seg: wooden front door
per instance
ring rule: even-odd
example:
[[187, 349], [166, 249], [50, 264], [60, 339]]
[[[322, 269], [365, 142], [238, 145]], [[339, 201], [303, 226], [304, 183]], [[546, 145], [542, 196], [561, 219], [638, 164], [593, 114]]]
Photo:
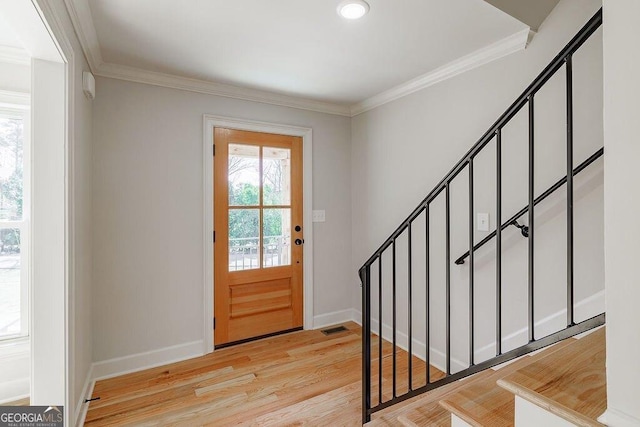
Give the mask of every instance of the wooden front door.
[[215, 128], [214, 135], [215, 152], [214, 163], [214, 314], [215, 318], [214, 345], [221, 345], [302, 327], [303, 323], [303, 299], [302, 160], [302, 138], [220, 128]]

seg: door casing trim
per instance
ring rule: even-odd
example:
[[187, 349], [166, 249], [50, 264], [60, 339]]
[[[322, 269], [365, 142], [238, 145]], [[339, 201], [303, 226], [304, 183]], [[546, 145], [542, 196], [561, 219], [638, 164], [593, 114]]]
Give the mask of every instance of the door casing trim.
[[203, 187], [204, 191], [203, 204], [203, 215], [204, 277], [203, 294], [204, 298], [203, 309], [204, 313], [203, 330], [204, 354], [210, 353], [214, 351], [213, 334], [213, 326], [214, 308], [213, 304], [214, 276], [213, 256], [214, 252], [212, 237], [213, 231], [213, 151], [214, 127], [221, 127], [240, 130], [302, 137], [303, 143], [303, 226], [305, 243], [303, 267], [303, 326], [305, 330], [313, 328], [313, 233], [312, 210], [313, 205], [312, 184], [312, 128], [226, 117], [208, 114], [203, 115]]

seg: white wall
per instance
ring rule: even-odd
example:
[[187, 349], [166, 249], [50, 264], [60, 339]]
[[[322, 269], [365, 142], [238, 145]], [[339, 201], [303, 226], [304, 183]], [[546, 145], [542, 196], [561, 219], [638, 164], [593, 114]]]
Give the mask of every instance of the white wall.
[[30, 93], [31, 73], [31, 67], [28, 65], [0, 62], [0, 90], [19, 92]]
[[638, 50], [640, 39], [637, 18], [640, 14], [640, 3], [636, 0], [604, 0], [604, 42], [605, 144], [606, 148], [605, 167], [605, 262], [607, 309], [607, 384], [608, 406], [606, 421], [609, 426], [640, 426], [640, 408], [637, 403], [640, 392], [640, 370], [637, 363], [640, 358], [640, 337], [638, 330], [640, 319], [637, 303], [640, 299], [637, 265], [640, 254], [637, 243], [640, 238], [640, 224], [636, 216], [640, 206], [640, 194], [638, 188], [640, 177], [637, 161], [640, 156], [639, 125], [640, 107], [638, 100], [640, 93], [640, 54]]
[[[514, 54], [355, 117], [352, 123], [353, 262], [352, 271], [356, 270], [392, 232], [598, 9], [600, 2], [562, 0], [545, 22], [526, 50]], [[536, 331], [538, 337], [564, 327], [566, 268], [565, 256], [566, 215], [563, 189], [536, 208], [536, 322], [543, 322]], [[580, 308], [577, 321], [603, 311], [603, 263], [602, 160], [576, 178], [576, 302], [597, 295]], [[600, 29], [574, 57], [575, 166], [602, 146], [602, 110], [601, 33]], [[562, 69], [536, 96], [536, 193], [539, 194], [565, 174], [565, 77]], [[526, 343], [527, 301], [527, 241], [511, 226], [503, 236], [503, 336], [512, 335], [504, 350]], [[526, 108], [503, 130], [503, 221], [527, 204], [527, 113]], [[492, 356], [495, 325], [495, 246], [493, 242], [476, 253], [475, 267], [476, 323], [476, 361]], [[442, 195], [431, 206], [431, 333], [435, 349], [444, 350], [444, 201]], [[452, 296], [453, 354], [466, 368], [468, 333], [468, 264], [458, 266], [451, 262]], [[468, 177], [466, 169], [451, 186], [452, 261], [468, 249]], [[495, 225], [495, 141], [475, 161], [475, 211], [490, 213], [492, 229]], [[424, 259], [424, 214], [415, 222], [413, 238], [414, 322], [414, 336], [424, 341], [424, 263], [414, 261]], [[406, 327], [406, 265], [407, 237], [398, 238], [398, 324], [403, 331]], [[384, 294], [383, 323], [391, 323], [391, 293]], [[383, 261], [385, 283], [390, 284], [391, 258], [387, 253]], [[359, 289], [354, 289], [352, 296], [354, 307], [360, 307]], [[488, 233], [475, 231], [476, 243]], [[372, 283], [377, 287], [377, 267], [375, 263]], [[526, 214], [520, 222], [528, 223]]]
[[349, 118], [103, 78], [98, 78], [94, 115], [94, 178], [93, 182], [94, 218], [94, 269], [93, 316], [94, 360], [98, 362], [129, 355], [202, 340], [203, 302], [203, 222], [202, 120], [205, 113], [223, 116], [313, 128], [313, 209], [326, 209], [327, 221], [314, 225], [314, 316], [351, 308], [349, 287], [356, 286], [357, 279], [350, 262], [351, 251], [350, 124]]

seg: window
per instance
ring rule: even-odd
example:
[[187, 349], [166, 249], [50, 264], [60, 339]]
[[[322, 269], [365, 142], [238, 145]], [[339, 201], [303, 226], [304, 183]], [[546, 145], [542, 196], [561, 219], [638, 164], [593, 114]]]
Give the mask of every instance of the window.
[[28, 108], [21, 106], [9, 107], [0, 103], [0, 341], [29, 335], [29, 267], [28, 247], [29, 237], [29, 130]]

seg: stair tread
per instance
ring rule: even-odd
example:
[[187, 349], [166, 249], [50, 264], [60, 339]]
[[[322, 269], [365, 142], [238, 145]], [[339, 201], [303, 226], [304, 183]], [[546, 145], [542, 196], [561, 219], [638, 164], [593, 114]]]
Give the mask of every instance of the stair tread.
[[497, 370], [489, 377], [481, 381], [477, 381], [450, 394], [439, 403], [449, 411], [473, 426], [481, 426], [510, 427], [514, 425], [514, 394], [496, 385], [496, 381], [517, 371], [573, 343], [577, 340], [573, 338], [563, 341], [532, 355], [523, 357]]
[[[476, 374], [463, 380], [454, 382], [403, 402], [382, 411], [371, 421], [371, 425], [403, 425], [407, 426], [426, 425], [437, 425], [448, 426], [451, 424], [423, 424], [423, 419], [426, 415], [422, 409], [428, 406], [432, 410], [436, 410], [439, 414], [443, 409], [437, 404], [443, 397], [461, 387], [484, 378], [491, 376], [492, 371], [484, 371]], [[416, 422], [415, 424], [412, 417], [416, 417]], [[446, 422], [450, 422], [449, 416]]]
[[416, 426], [450, 426], [450, 414], [439, 405], [439, 401], [450, 393], [452, 393], [459, 389], [492, 376], [494, 372], [490, 370], [486, 370], [472, 376], [464, 380], [458, 381], [439, 388], [420, 396], [410, 404], [403, 408], [401, 412], [395, 411], [382, 417], [387, 419], [392, 418], [398, 421], [401, 425], [413, 427]]
[[530, 401], [578, 425], [593, 426], [601, 426], [595, 419], [606, 410], [605, 339], [605, 329], [602, 328], [546, 356], [525, 367], [498, 380], [499, 385], [512, 393]]
[[447, 427], [451, 426], [451, 418], [450, 413], [436, 402], [414, 409], [408, 413], [398, 416], [398, 420], [403, 426], [410, 427], [430, 426], [443, 427]]

